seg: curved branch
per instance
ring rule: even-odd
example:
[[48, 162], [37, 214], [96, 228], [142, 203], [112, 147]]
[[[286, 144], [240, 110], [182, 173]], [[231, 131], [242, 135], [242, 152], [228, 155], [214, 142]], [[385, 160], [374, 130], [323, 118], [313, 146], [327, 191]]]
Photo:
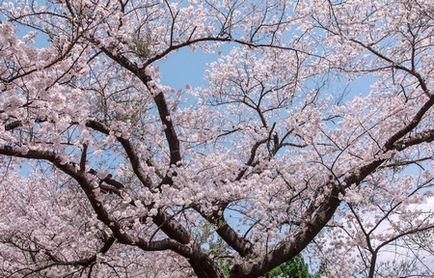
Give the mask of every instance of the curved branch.
[[88, 178], [85, 173], [80, 172], [74, 164], [67, 163], [53, 152], [46, 150], [35, 150], [29, 149], [26, 153], [10, 146], [0, 145], [0, 154], [5, 155], [31, 159], [36, 159], [49, 161], [51, 163], [57, 168], [77, 181], [77, 182], [85, 193], [91, 205], [99, 220], [109, 227], [117, 241], [121, 243], [138, 247], [146, 251], [152, 251], [171, 250], [176, 252], [181, 255], [185, 256], [187, 253], [185, 248], [189, 248], [184, 245], [176, 241], [171, 239], [149, 242], [137, 237], [134, 237], [126, 233], [123, 229], [120, 223], [113, 219], [105, 209], [101, 201], [97, 197], [94, 192], [94, 188], [91, 181]]

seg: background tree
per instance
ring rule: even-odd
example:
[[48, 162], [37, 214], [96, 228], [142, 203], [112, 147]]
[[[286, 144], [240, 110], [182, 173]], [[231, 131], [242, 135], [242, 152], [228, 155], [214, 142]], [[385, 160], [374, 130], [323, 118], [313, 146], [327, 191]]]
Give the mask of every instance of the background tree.
[[[388, 277], [396, 275], [433, 276], [433, 269], [426, 256], [432, 251], [432, 241], [416, 240], [433, 230], [433, 93], [434, 3], [430, 0], [392, 1], [253, 1], [244, 0], [222, 1], [51, 0], [38, 3], [34, 1], [2, 2], [0, 33], [0, 143], [1, 167], [0, 264], [1, 274], [9, 277], [49, 276], [128, 277], [261, 277], [304, 252], [322, 260], [326, 266], [323, 276], [340, 277]], [[205, 76], [209, 86], [176, 90], [161, 83], [157, 63], [183, 48], [224, 53], [209, 68]], [[366, 83], [360, 96], [342, 96], [343, 87], [353, 87], [354, 81]], [[36, 48], [34, 40], [48, 40], [47, 47]], [[411, 249], [410, 261], [397, 255]], [[23, 37], [17, 35], [17, 29], [31, 31]]]

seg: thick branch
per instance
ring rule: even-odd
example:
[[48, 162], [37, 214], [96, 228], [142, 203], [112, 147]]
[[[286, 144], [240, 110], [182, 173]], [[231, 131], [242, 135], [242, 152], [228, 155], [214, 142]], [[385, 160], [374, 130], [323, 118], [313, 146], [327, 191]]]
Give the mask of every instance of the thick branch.
[[180, 145], [177, 135], [172, 122], [170, 118], [170, 114], [163, 92], [159, 92], [155, 85], [151, 83], [152, 79], [150, 76], [145, 73], [145, 70], [140, 68], [125, 57], [121, 55], [117, 55], [113, 54], [110, 50], [106, 48], [100, 49], [108, 56], [116, 62], [134, 74], [146, 85], [149, 90], [155, 94], [154, 100], [158, 110], [161, 122], [164, 127], [165, 136], [169, 146], [170, 152], [170, 165], [175, 164], [181, 160]]
[[88, 198], [89, 201], [99, 220], [109, 227], [117, 241], [124, 244], [137, 246], [142, 249], [148, 251], [172, 250], [184, 256], [186, 255], [185, 246], [172, 239], [168, 239], [159, 241], [149, 242], [139, 238], [129, 235], [124, 231], [122, 226], [116, 220], [112, 219], [108, 212], [104, 209], [103, 205], [98, 199], [94, 192], [92, 182], [87, 178], [85, 173], [78, 171], [74, 165], [69, 163], [65, 163], [62, 158], [57, 156], [54, 152], [38, 150], [29, 150], [26, 152], [22, 152], [15, 148], [8, 146], [0, 145], [0, 154], [5, 155], [33, 159], [45, 160], [50, 162], [59, 169], [76, 180]]
[[416, 133], [410, 136], [409, 137], [398, 141], [393, 144], [393, 149], [400, 151], [408, 147], [426, 142], [427, 143], [434, 141], [434, 129], [430, 129], [432, 130], [427, 130], [422, 132]]
[[[117, 137], [117, 139], [123, 147], [128, 157], [134, 172], [142, 184], [150, 189], [152, 186], [151, 181], [144, 172], [140, 164], [140, 159], [135, 151], [133, 146], [130, 141], [121, 137]], [[110, 134], [110, 130], [103, 124], [93, 120], [86, 121], [86, 126], [102, 133], [108, 135]]]
[[407, 134], [415, 128], [419, 123], [428, 110], [434, 105], [434, 96], [431, 96], [429, 100], [423, 105], [408, 124], [393, 135], [388, 139], [384, 146], [385, 150], [388, 150], [393, 149], [395, 142], [396, 142]]
[[226, 221], [223, 216], [218, 214], [216, 211], [213, 216], [206, 213], [202, 211], [200, 207], [194, 205], [194, 209], [200, 213], [206, 220], [217, 227], [216, 231], [219, 236], [231, 247], [237, 252], [239, 253], [241, 257], [254, 256], [253, 244], [250, 241], [243, 237], [233, 230]]
[[[263, 275], [275, 267], [299, 254], [314, 238], [333, 216], [340, 203], [338, 197], [338, 193], [344, 193], [345, 189], [354, 184], [358, 184], [377, 169], [386, 159], [377, 159], [367, 164], [357, 168], [347, 174], [342, 185], [332, 184], [332, 190], [325, 201], [316, 208], [314, 203], [307, 210], [307, 215], [303, 218], [308, 220], [302, 222], [297, 231], [290, 239], [281, 243], [279, 247], [262, 257], [252, 262], [249, 262], [242, 265], [236, 265], [232, 268], [230, 278], [253, 277], [257, 277]], [[407, 139], [399, 140], [415, 128], [416, 128], [424, 115], [434, 103], [434, 97], [431, 97], [416, 114], [411, 122], [393, 135], [387, 140], [384, 146], [384, 153], [393, 149], [400, 150], [424, 142], [430, 142], [434, 140], [434, 131], [430, 130], [419, 133]]]
[[314, 238], [325, 225], [333, 215], [340, 203], [338, 196], [339, 191], [336, 186], [335, 186], [326, 199], [313, 213], [312, 215], [305, 215], [306, 221], [302, 222], [297, 231], [291, 238], [283, 242], [275, 249], [259, 259], [240, 265], [236, 265], [231, 269], [230, 278], [239, 278], [258, 277], [264, 275], [275, 267], [291, 259], [301, 252]]
[[[163, 93], [159, 92], [154, 98], [156, 104], [158, 109], [161, 121], [164, 127], [165, 136], [169, 146], [170, 154], [170, 165], [175, 165], [181, 160], [180, 143], [176, 132], [173, 124], [171, 120], [169, 110]], [[156, 89], [148, 88], [151, 90], [155, 90]]]
[[[171, 238], [176, 240], [181, 243], [186, 244], [190, 241], [190, 236], [187, 230], [179, 223], [164, 212], [159, 210], [156, 216], [153, 217], [154, 223], [159, 226], [162, 231]], [[143, 170], [138, 156], [131, 142], [128, 140], [121, 137], [116, 137], [123, 147], [131, 164], [133, 170], [136, 175], [143, 185], [151, 189], [152, 187], [152, 183]], [[94, 130], [102, 133], [108, 135], [110, 134], [110, 129], [100, 122], [93, 120], [86, 121], [86, 126]], [[124, 188], [124, 186], [119, 182], [110, 177], [106, 177], [101, 181], [103, 181], [119, 189]], [[8, 131], [9, 130], [22, 126], [22, 122], [18, 120], [6, 126]], [[96, 174], [96, 170], [90, 169], [89, 174]]]
[[[179, 223], [172, 218], [166, 213], [160, 210], [159, 210], [156, 216], [153, 217], [154, 223], [161, 228], [162, 231], [171, 238], [176, 240], [181, 243], [186, 244], [190, 242], [190, 236], [187, 230]], [[146, 175], [143, 170], [140, 164], [140, 160], [133, 146], [129, 140], [119, 137], [118, 136], [118, 140], [124, 148], [127, 155], [131, 164], [132, 169], [143, 185], [152, 190], [152, 185], [150, 179]], [[107, 135], [109, 134], [109, 129], [102, 124], [96, 121], [87, 121], [86, 126], [98, 131]]]

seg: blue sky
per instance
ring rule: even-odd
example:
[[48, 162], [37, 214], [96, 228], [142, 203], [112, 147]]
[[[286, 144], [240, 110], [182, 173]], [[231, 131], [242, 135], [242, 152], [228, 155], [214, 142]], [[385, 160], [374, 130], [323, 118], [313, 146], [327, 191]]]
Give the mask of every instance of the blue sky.
[[[175, 89], [184, 89], [186, 85], [190, 85], [193, 87], [202, 86], [206, 86], [204, 75], [208, 65], [212, 62], [217, 60], [219, 55], [215, 53], [208, 53], [199, 49], [193, 51], [189, 48], [184, 48], [176, 52], [173, 52], [155, 64], [159, 66], [161, 73], [161, 83], [172, 87]], [[366, 96], [369, 91], [371, 84], [376, 80], [371, 77], [365, 77], [358, 79], [349, 84], [342, 83], [333, 85], [329, 89], [332, 94], [341, 93], [344, 88], [348, 85], [349, 93], [344, 100], [346, 101], [350, 100], [355, 96]], [[48, 37], [42, 34], [38, 34], [36, 43], [36, 47], [46, 47], [48, 44]], [[21, 37], [28, 33], [32, 29], [22, 26], [17, 26], [17, 33], [19, 37]], [[224, 54], [228, 53], [232, 47], [236, 47], [236, 45], [226, 45], [220, 49]], [[5, 18], [0, 16], [0, 20], [5, 22]], [[40, 0], [41, 5], [46, 1]], [[4, 2], [0, 0], [0, 4]]]
[[168, 85], [177, 89], [182, 89], [189, 85], [193, 87], [206, 85], [206, 82], [203, 77], [208, 64], [214, 61], [218, 58], [218, 55], [213, 53], [207, 53], [201, 50], [197, 50], [193, 51], [187, 48], [186, 48], [170, 55], [169, 55], [167, 59], [158, 63], [161, 73], [161, 80], [162, 84]]

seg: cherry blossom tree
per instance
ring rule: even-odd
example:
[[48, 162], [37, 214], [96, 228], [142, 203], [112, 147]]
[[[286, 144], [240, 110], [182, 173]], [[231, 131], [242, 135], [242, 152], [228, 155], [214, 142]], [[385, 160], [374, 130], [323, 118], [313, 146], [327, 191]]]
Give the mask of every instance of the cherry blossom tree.
[[[333, 1], [235, 0], [173, 1], [137, 0], [2, 1], [0, 33], [0, 274], [9, 277], [260, 277], [301, 254], [322, 261], [324, 277], [431, 277], [434, 273], [432, 257], [434, 221], [433, 183], [434, 97], [434, 3], [430, 0]], [[158, 63], [183, 49], [221, 54], [205, 73], [206, 87], [173, 88], [162, 83]], [[345, 96], [345, 88], [354, 92]], [[42, 48], [36, 44], [47, 40]]]

